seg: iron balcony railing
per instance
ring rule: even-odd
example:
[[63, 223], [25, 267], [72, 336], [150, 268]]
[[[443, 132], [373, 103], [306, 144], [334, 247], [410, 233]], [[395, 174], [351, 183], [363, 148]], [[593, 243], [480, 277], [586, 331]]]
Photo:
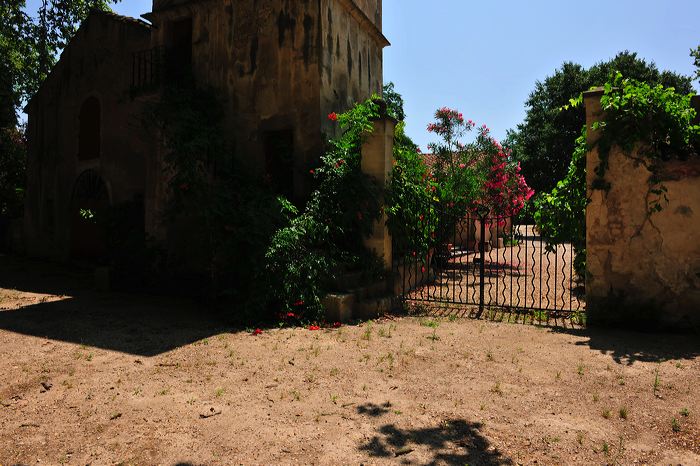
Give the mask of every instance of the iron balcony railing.
[[166, 57], [166, 48], [161, 46], [145, 50], [134, 52], [132, 56], [131, 85], [131, 90], [132, 94], [141, 93], [155, 90], [159, 88], [163, 81], [165, 73]]

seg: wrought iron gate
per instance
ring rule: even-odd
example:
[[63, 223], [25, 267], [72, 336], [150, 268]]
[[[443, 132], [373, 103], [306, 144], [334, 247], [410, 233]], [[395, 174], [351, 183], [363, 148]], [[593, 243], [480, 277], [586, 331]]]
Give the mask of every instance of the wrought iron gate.
[[574, 271], [574, 248], [569, 244], [554, 244], [541, 236], [535, 226], [516, 217], [479, 216], [473, 214], [458, 218], [433, 212], [422, 216], [406, 238], [394, 238], [394, 293], [404, 307], [421, 307], [474, 317], [504, 315], [540, 323], [563, 319], [579, 325], [585, 322], [585, 299], [582, 279]]

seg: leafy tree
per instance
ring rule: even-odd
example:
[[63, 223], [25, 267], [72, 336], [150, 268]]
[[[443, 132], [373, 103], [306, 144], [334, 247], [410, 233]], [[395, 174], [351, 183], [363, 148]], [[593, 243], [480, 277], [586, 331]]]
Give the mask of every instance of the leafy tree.
[[523, 173], [529, 184], [537, 192], [549, 192], [567, 175], [571, 158], [576, 146], [575, 142], [585, 121], [585, 111], [582, 107], [561, 109], [569, 104], [569, 100], [594, 86], [602, 86], [616, 70], [621, 72], [623, 76], [653, 85], [661, 84], [665, 87], [673, 87], [678, 92], [684, 94], [692, 92], [691, 78], [668, 71], [659, 71], [655, 64], [638, 58], [637, 54], [626, 51], [619, 54], [611, 60], [599, 63], [588, 69], [571, 62], [566, 62], [550, 76], [543, 81], [538, 81], [526, 102], [527, 112], [524, 122], [518, 126], [517, 130], [509, 132], [507, 145], [512, 148], [514, 157], [522, 161]]
[[695, 48], [696, 49], [691, 49], [690, 54], [693, 59], [694, 57], [694, 65], [696, 68], [694, 79], [698, 80], [700, 83], [700, 45]]
[[394, 82], [389, 82], [383, 86], [382, 98], [387, 104], [389, 115], [400, 121], [404, 121], [406, 117], [404, 109], [404, 101], [401, 95], [395, 89]]

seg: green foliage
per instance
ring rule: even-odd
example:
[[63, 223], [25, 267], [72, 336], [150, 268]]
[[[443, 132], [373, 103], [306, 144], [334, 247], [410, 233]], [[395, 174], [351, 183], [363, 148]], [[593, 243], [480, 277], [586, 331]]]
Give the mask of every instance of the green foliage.
[[694, 60], [694, 65], [696, 69], [695, 72], [694, 79], [698, 80], [700, 83], [700, 44], [697, 48], [693, 49], [691, 49], [690, 54], [691, 56]]
[[263, 182], [262, 177], [253, 176], [251, 171], [239, 163], [222, 135], [223, 104], [219, 94], [209, 89], [202, 89], [184, 83], [165, 89], [160, 100], [147, 111], [146, 118], [154, 123], [166, 142], [165, 162], [171, 175], [169, 181], [170, 202], [164, 214], [170, 235], [187, 237], [187, 248], [179, 254], [170, 254], [168, 268], [172, 270], [181, 267], [183, 271], [200, 268], [207, 272], [206, 283], [210, 289], [209, 296], [213, 298], [229, 297], [237, 302], [239, 309], [261, 312], [257, 299], [266, 293], [257, 287], [261, 285], [265, 252], [273, 233], [286, 221], [283, 212], [290, 206], [286, 200], [277, 198]]
[[404, 101], [401, 95], [395, 90], [395, 86], [393, 82], [389, 82], [383, 86], [382, 98], [387, 105], [387, 111], [389, 115], [400, 122], [404, 121], [406, 117], [404, 109]]
[[577, 64], [566, 62], [551, 76], [536, 84], [526, 103], [527, 110], [524, 122], [518, 126], [517, 130], [509, 133], [508, 139], [515, 158], [522, 161], [523, 173], [530, 186], [538, 192], [549, 192], [567, 175], [569, 165], [581, 127], [585, 124], [585, 110], [580, 107], [566, 107], [569, 103], [570, 99], [595, 86], [602, 86], [613, 72], [618, 71], [627, 77], [654, 85], [660, 84], [667, 88], [672, 87], [683, 95], [692, 92], [691, 78], [666, 71], [659, 71], [655, 64], [639, 58], [636, 53], [622, 52], [611, 60], [599, 63], [587, 69]]
[[381, 116], [379, 104], [371, 99], [336, 117], [343, 133], [340, 137], [330, 142], [330, 148], [322, 158], [320, 167], [312, 171], [315, 177], [317, 186], [302, 212], [288, 210], [292, 217], [289, 225], [276, 232], [266, 254], [266, 268], [269, 276], [276, 279], [269, 285], [280, 311], [302, 313], [307, 319], [319, 319], [322, 315], [321, 299], [331, 287], [332, 280], [345, 270], [378, 269], [376, 258], [364, 248], [362, 239], [371, 233], [373, 223], [379, 218], [381, 193], [375, 183], [361, 171], [361, 147], [366, 135], [373, 131], [373, 121]]
[[596, 170], [597, 177], [602, 181], [606, 171], [609, 153], [613, 145], [618, 145], [628, 156], [639, 146], [638, 156], [642, 156], [646, 161], [645, 165], [654, 172], [656, 162], [673, 158], [683, 159], [697, 154], [700, 149], [700, 126], [691, 124], [697, 112], [690, 106], [691, 94], [681, 95], [673, 88], [668, 88], [661, 85], [652, 86], [647, 83], [627, 78], [618, 72], [604, 87], [604, 93], [601, 99], [601, 108], [605, 115], [605, 121], [596, 123], [592, 129], [601, 132], [597, 142], [599, 151], [600, 163]]
[[586, 155], [588, 148], [586, 141], [586, 131], [584, 127], [576, 141], [576, 145], [566, 177], [557, 183], [556, 187], [549, 193], [543, 193], [536, 198], [532, 207], [534, 220], [539, 229], [542, 236], [548, 241], [550, 249], [554, 245], [564, 243], [571, 243], [575, 250], [574, 267], [579, 277], [583, 277], [585, 272], [586, 236], [585, 212], [588, 201], [586, 190]]
[[19, 111], [19, 107], [35, 93], [57, 59], [60, 52], [74, 35], [81, 22], [87, 17], [91, 9], [109, 10], [109, 5], [120, 0], [43, 0], [39, 2], [36, 11], [27, 11], [25, 0], [5, 0], [0, 5], [0, 50], [0, 97], [0, 124], [10, 110], [16, 115]]
[[[683, 159], [697, 155], [700, 148], [700, 126], [691, 124], [696, 112], [690, 105], [690, 95], [680, 95], [675, 89], [624, 78], [618, 71], [605, 85], [601, 105], [606, 120], [595, 124], [592, 129], [599, 133], [596, 143], [601, 162], [595, 169], [596, 177], [592, 184], [592, 189], [608, 189], [612, 180], [605, 179], [609, 155], [613, 146], [620, 147], [624, 153], [646, 166], [652, 173], [648, 183], [648, 215], [660, 211], [666, 200], [666, 190], [658, 176], [658, 163], [673, 158]], [[534, 218], [544, 237], [553, 244], [570, 242], [576, 250], [575, 268], [581, 277], [585, 268], [585, 212], [587, 203], [586, 164], [585, 156], [589, 148], [586, 141], [585, 127], [577, 141], [567, 175], [551, 192], [542, 194], [536, 199]], [[580, 106], [581, 98], [572, 100], [573, 108]]]
[[435, 197], [431, 188], [433, 184], [430, 171], [425, 162], [424, 156], [416, 151], [416, 145], [406, 141], [404, 122], [398, 124], [395, 133], [394, 153], [395, 163], [392, 172], [387, 194], [387, 205], [388, 227], [391, 232], [394, 245], [394, 255], [398, 257], [415, 252], [417, 257], [425, 258], [434, 241], [430, 235], [437, 228], [434, 224], [435, 214]]
[[0, 218], [15, 218], [21, 216], [23, 211], [23, 204], [25, 181], [25, 172], [26, 144], [23, 133], [19, 129], [11, 128], [0, 128]]

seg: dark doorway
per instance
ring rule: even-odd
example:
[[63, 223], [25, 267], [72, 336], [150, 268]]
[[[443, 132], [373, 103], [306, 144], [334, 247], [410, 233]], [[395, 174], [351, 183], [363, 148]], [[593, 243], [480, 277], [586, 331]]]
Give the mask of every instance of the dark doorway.
[[192, 19], [189, 17], [169, 22], [167, 26], [167, 45], [168, 65], [167, 67], [169, 78], [174, 79], [181, 78], [190, 74], [192, 63]]
[[95, 170], [86, 170], [77, 179], [74, 187], [71, 204], [71, 258], [92, 262], [103, 262], [107, 256], [107, 235], [102, 217], [109, 206], [109, 197], [105, 183]]
[[264, 134], [265, 162], [266, 171], [273, 189], [277, 194], [285, 196], [289, 199], [293, 199], [294, 195], [294, 138], [292, 129], [287, 130], [269, 131]]

